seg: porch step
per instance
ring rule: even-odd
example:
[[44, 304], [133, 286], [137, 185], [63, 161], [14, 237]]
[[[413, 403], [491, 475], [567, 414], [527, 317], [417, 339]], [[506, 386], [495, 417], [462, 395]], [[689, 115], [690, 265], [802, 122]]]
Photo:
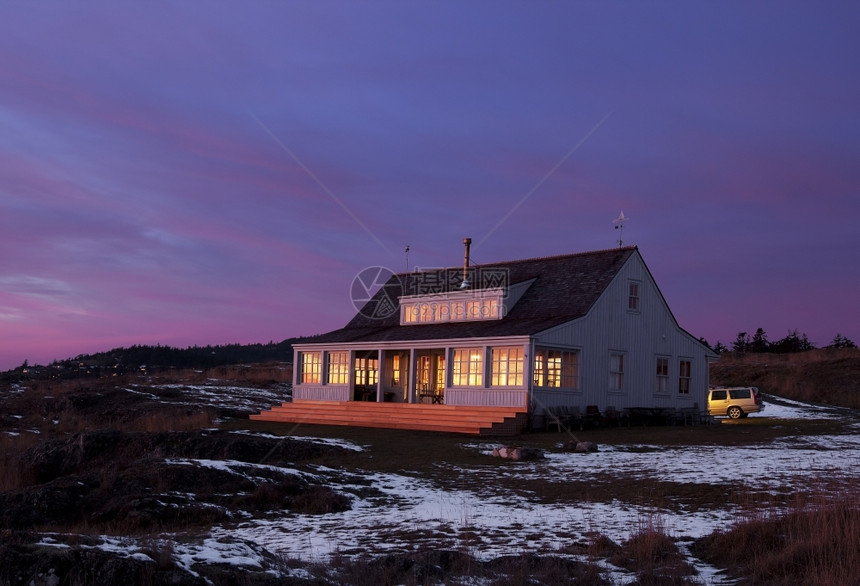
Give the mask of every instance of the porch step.
[[422, 404], [299, 400], [291, 403], [285, 403], [249, 417], [253, 420], [310, 424], [435, 431], [476, 435], [516, 435], [525, 429], [527, 422], [526, 408], [435, 405]]

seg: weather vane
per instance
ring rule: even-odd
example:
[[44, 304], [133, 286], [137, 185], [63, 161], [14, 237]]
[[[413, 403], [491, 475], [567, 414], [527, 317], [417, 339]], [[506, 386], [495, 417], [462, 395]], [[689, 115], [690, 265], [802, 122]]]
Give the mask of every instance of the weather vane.
[[615, 225], [614, 228], [620, 230], [618, 242], [619, 247], [623, 246], [623, 226], [624, 222], [629, 218], [624, 217], [623, 209], [618, 217], [611, 222]]
[[409, 258], [410, 246], [407, 244], [404, 251], [405, 252], [406, 262], [406, 271], [408, 274], [409, 270]]

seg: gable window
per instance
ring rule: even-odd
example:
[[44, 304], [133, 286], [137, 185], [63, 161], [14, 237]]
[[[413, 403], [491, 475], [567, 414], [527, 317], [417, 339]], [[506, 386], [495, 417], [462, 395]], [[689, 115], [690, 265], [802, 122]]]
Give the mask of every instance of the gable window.
[[339, 352], [328, 352], [327, 384], [348, 384], [349, 369], [348, 362], [349, 353], [344, 351]]
[[691, 369], [692, 361], [680, 359], [679, 384], [679, 394], [689, 394], [691, 385]]
[[299, 378], [300, 383], [315, 383], [317, 384], [321, 382], [322, 357], [321, 352], [301, 352], [301, 372]]
[[543, 348], [538, 348], [535, 353], [533, 386], [574, 389], [579, 388], [578, 353], [573, 351]]
[[455, 386], [483, 386], [483, 348], [458, 348], [453, 350], [452, 377], [452, 384]]
[[491, 386], [521, 386], [523, 383], [523, 347], [496, 347], [491, 349]]
[[609, 385], [609, 391], [624, 391], [624, 368], [625, 358], [623, 353], [612, 352], [610, 356]]
[[669, 392], [669, 358], [663, 357], [658, 357], [656, 360], [656, 378], [655, 393], [665, 393]]
[[628, 281], [628, 311], [638, 313], [640, 310], [640, 281]]

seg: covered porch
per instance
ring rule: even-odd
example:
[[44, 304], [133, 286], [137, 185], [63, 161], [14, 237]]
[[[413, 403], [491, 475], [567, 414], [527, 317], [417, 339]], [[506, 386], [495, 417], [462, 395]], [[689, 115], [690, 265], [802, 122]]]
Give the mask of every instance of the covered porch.
[[431, 407], [452, 406], [526, 407], [528, 403], [527, 377], [523, 377], [524, 346], [506, 346], [502, 348], [486, 343], [480, 344], [473, 342], [467, 347], [455, 344], [373, 347], [366, 344], [348, 349], [341, 346], [297, 348], [293, 393], [294, 401], [310, 400], [367, 403], [423, 404]]

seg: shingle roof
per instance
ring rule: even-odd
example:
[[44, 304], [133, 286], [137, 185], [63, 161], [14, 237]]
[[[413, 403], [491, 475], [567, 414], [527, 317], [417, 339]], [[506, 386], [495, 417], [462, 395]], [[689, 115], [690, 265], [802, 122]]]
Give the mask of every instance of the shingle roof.
[[533, 281], [505, 317], [499, 320], [400, 325], [399, 296], [458, 290], [462, 275], [462, 268], [449, 268], [426, 272], [393, 275], [344, 328], [307, 339], [305, 343], [331, 343], [401, 341], [501, 336], [530, 335], [584, 316], [635, 251], [637, 247], [622, 247], [606, 250], [494, 263], [470, 268], [471, 290], [498, 287], [500, 277], [506, 274], [507, 284], [512, 285]]

